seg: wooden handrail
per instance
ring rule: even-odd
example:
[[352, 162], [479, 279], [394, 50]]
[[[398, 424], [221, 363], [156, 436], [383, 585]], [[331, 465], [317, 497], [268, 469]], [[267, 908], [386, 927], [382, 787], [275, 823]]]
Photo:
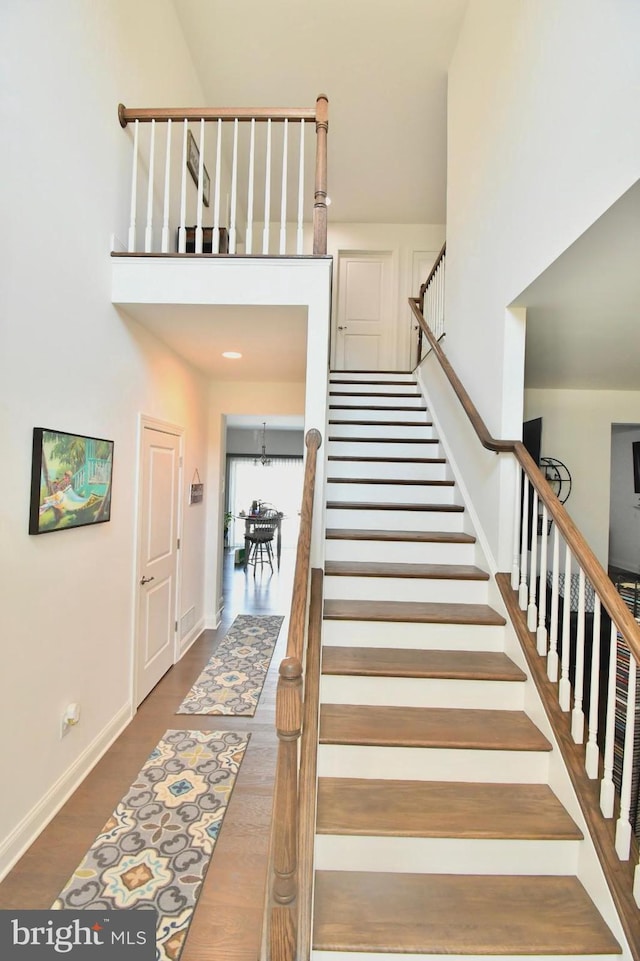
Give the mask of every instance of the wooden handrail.
[[640, 664], [640, 628], [600, 563], [521, 441], [495, 439], [491, 434], [443, 351], [439, 343], [426, 323], [419, 308], [418, 298], [409, 298], [409, 304], [430, 345], [483, 446], [487, 449], [499, 453], [513, 453], [542, 500], [560, 532], [594, 588], [636, 660]]
[[298, 897], [297, 932], [298, 958], [303, 959], [309, 958], [311, 951], [311, 902], [313, 886], [313, 863], [316, 807], [317, 741], [319, 718], [319, 702], [323, 585], [323, 573], [321, 569], [313, 569], [311, 576], [308, 641], [305, 663], [304, 694], [299, 778], [298, 880]]
[[265, 122], [270, 119], [275, 121], [288, 120], [295, 120], [315, 121], [320, 107], [300, 108], [267, 108], [263, 107], [237, 108], [192, 107], [186, 108], [177, 107], [159, 108], [127, 108], [121, 102], [118, 106], [118, 119], [123, 129], [129, 123], [137, 120], [141, 122], [161, 121], [195, 121], [233, 120], [237, 119], [243, 122], [254, 119], [258, 122]]
[[287, 645], [287, 657], [295, 657], [302, 662], [303, 656], [303, 641], [305, 634], [305, 622], [307, 607], [310, 564], [310, 552], [312, 529], [313, 503], [315, 487], [317, 452], [323, 442], [319, 430], [312, 429], [307, 432], [305, 439], [307, 454], [303, 484], [303, 496], [301, 509], [299, 535], [298, 539]]

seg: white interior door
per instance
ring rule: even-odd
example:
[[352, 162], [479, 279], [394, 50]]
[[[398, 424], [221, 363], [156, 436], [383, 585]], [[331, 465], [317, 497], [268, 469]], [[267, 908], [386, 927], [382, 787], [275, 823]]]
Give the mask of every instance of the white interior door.
[[138, 606], [136, 648], [136, 705], [140, 703], [175, 661], [176, 584], [177, 580], [179, 485], [181, 436], [143, 426], [141, 447], [140, 534], [138, 557]]
[[348, 252], [339, 254], [337, 310], [333, 334], [334, 350], [334, 368], [344, 370], [374, 370], [393, 369], [395, 365], [395, 321], [392, 306], [392, 251], [359, 253]]

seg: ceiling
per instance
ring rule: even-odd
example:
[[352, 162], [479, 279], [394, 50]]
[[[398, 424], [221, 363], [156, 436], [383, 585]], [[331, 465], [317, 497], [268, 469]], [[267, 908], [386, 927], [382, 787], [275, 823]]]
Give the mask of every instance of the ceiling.
[[446, 74], [468, 0], [241, 0], [240, 4], [212, 0], [172, 0], [209, 106], [312, 106], [320, 92], [329, 97], [328, 188], [332, 203], [331, 218], [334, 222], [445, 223], [446, 137]]
[[628, 191], [515, 300], [515, 305], [527, 307], [526, 337], [525, 388], [640, 390], [640, 181]]

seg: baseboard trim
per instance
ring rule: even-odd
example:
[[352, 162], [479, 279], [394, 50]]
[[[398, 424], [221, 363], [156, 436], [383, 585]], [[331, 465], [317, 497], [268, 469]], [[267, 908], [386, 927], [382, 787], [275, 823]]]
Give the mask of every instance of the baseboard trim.
[[129, 723], [133, 715], [131, 703], [124, 706], [43, 797], [31, 810], [0, 845], [0, 882], [53, 818]]

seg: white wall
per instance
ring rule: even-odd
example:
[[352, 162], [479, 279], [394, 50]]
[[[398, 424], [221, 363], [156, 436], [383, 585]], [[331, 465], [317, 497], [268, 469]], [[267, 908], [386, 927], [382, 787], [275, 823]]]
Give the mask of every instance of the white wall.
[[[0, 804], [0, 875], [130, 716], [137, 444], [140, 413], [185, 427], [185, 479], [206, 463], [207, 424], [205, 380], [139, 326], [119, 315], [111, 303], [110, 233], [126, 234], [131, 135], [120, 128], [116, 113], [119, 100], [131, 105], [198, 103], [203, 100], [170, 0], [65, 0], [38, 4], [4, 0], [0, 14], [4, 146], [0, 159], [3, 220], [0, 257], [3, 266], [0, 367], [0, 417], [4, 466], [0, 480], [0, 514], [2, 521], [2, 670], [0, 674], [0, 717], [6, 733], [0, 748], [0, 766], [4, 772], [19, 772]], [[42, 426], [114, 439], [112, 518], [107, 524], [37, 537], [27, 534], [32, 427]], [[193, 606], [200, 622], [204, 612], [204, 513], [187, 507], [183, 490], [184, 511], [182, 589], [179, 614]], [[69, 701], [81, 703], [81, 723], [60, 741], [60, 716]]]
[[[508, 304], [640, 177], [640, 126], [637, 122], [637, 99], [640, 80], [640, 5], [629, 0], [555, 0], [552, 5], [533, 0], [471, 0], [449, 74], [447, 225], [447, 353], [494, 436], [520, 436], [524, 340], [522, 318], [507, 312]], [[508, 566], [509, 537], [500, 533], [500, 488], [493, 484], [477, 506], [501, 567]], [[460, 454], [471, 489], [482, 470], [469, 454]]]
[[611, 497], [609, 551], [609, 561], [611, 565], [640, 574], [640, 498], [634, 488], [634, 473], [632, 443], [640, 443], [640, 425], [633, 427], [618, 425], [614, 425], [612, 429], [611, 442]]
[[611, 424], [637, 423], [640, 406], [640, 392], [630, 391], [545, 390], [531, 389], [525, 391], [525, 420], [542, 416], [542, 455], [554, 457], [565, 463], [571, 474], [573, 483], [570, 497], [565, 506], [599, 560], [606, 570], [609, 558], [609, 520], [611, 469]]

